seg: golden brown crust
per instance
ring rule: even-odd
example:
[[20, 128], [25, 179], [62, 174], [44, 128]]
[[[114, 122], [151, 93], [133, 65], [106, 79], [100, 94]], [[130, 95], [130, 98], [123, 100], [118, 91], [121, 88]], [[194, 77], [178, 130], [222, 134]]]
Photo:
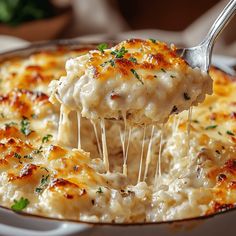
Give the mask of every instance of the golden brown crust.
[[[87, 67], [92, 69], [94, 74], [94, 79], [102, 79], [115, 78], [117, 73], [121, 75], [123, 79], [124, 78], [130, 79], [132, 76], [131, 69], [138, 70], [150, 70], [150, 73], [141, 79], [146, 79], [154, 78], [148, 75], [151, 74], [151, 70], [167, 70], [177, 65], [181, 66], [184, 71], [186, 67], [186, 62], [181, 58], [177, 54], [175, 48], [171, 48], [166, 44], [162, 42], [149, 40], [131, 39], [130, 40], [124, 41], [111, 49], [107, 50], [104, 50], [104, 52], [94, 51], [90, 51], [90, 58]], [[122, 49], [127, 51], [121, 57], [117, 56], [118, 55], [113, 53]]]

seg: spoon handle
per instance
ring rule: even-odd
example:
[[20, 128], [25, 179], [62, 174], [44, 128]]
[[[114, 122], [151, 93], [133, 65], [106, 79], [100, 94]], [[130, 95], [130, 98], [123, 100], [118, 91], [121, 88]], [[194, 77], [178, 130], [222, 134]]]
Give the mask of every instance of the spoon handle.
[[228, 3], [217, 18], [210, 29], [206, 37], [201, 44], [207, 44], [208, 46], [208, 51], [209, 49], [211, 54], [211, 52], [216, 39], [226, 26], [234, 15], [235, 15], [236, 11], [236, 0], [230, 0]]

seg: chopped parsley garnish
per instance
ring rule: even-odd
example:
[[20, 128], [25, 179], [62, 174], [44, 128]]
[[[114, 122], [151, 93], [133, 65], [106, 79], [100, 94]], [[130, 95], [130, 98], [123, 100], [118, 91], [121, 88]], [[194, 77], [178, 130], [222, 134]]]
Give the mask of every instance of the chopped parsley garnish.
[[199, 123], [199, 121], [195, 119], [196, 120], [192, 120], [192, 122], [197, 123]]
[[42, 192], [43, 188], [40, 187], [36, 187], [35, 192], [40, 193]]
[[103, 193], [102, 188], [100, 186], [97, 191], [95, 192], [97, 193], [101, 193], [99, 194]]
[[132, 72], [136, 79], [138, 79], [144, 86], [144, 83], [136, 71], [137, 70], [131, 69], [130, 71]]
[[150, 38], [149, 39], [152, 43], [156, 43], [157, 41], [157, 40]]
[[49, 141], [49, 139], [53, 137], [51, 134], [48, 134], [42, 138], [42, 143], [45, 143]]
[[174, 105], [172, 109], [171, 114], [174, 113], [178, 112], [178, 108]]
[[24, 155], [24, 158], [27, 159], [33, 159], [33, 158], [30, 154], [28, 155]]
[[4, 114], [1, 112], [0, 114], [2, 118], [5, 118]]
[[112, 55], [115, 55], [116, 58], [123, 58], [124, 54], [125, 54], [129, 51], [124, 48], [126, 47], [121, 47], [121, 49], [117, 50], [117, 49], [111, 52]]
[[[20, 160], [19, 161], [21, 164], [22, 162], [20, 161], [22, 157], [20, 154], [16, 153], [14, 153], [14, 157]], [[28, 155], [24, 155], [23, 158], [28, 159], [33, 159], [33, 158], [30, 154]]]
[[215, 129], [217, 126], [218, 125], [212, 125], [205, 127], [205, 130]]
[[190, 100], [192, 98], [188, 95], [189, 94], [185, 92], [184, 94], [183, 92], [183, 94], [185, 100]]
[[43, 150], [43, 147], [41, 145], [40, 147], [32, 152], [35, 154], [39, 154], [43, 152], [42, 148]]
[[176, 78], [176, 76], [172, 75], [169, 76], [172, 78]]
[[17, 123], [15, 122], [8, 122], [10, 123], [6, 123], [5, 126], [7, 128], [14, 126], [12, 125], [17, 125]]
[[30, 202], [28, 202], [30, 201], [26, 198], [21, 197], [19, 200], [14, 200], [14, 203], [11, 207], [11, 209], [17, 212], [18, 212], [26, 208]]
[[105, 67], [104, 66], [109, 63], [110, 63], [110, 65], [114, 67], [115, 65], [115, 61], [112, 59], [108, 61], [106, 61], [99, 66]]
[[161, 71], [165, 73], [166, 73], [166, 70], [163, 68], [161, 68]]
[[97, 48], [100, 52], [104, 53], [104, 50], [108, 48], [108, 45], [106, 43], [102, 43], [98, 45]]
[[222, 135], [222, 133], [220, 131], [216, 132], [220, 135]]
[[20, 126], [21, 124], [21, 129], [20, 129], [23, 134], [27, 136], [33, 131], [30, 129], [30, 123], [28, 119], [24, 117], [23, 118], [21, 121]]
[[43, 174], [42, 177], [39, 187], [38, 187], [34, 190], [38, 193], [41, 193], [44, 188], [45, 188], [48, 183], [48, 181], [49, 175], [44, 176]]
[[14, 153], [14, 157], [18, 159], [21, 159], [22, 157], [20, 154], [16, 153]]
[[46, 176], [46, 178], [43, 174], [41, 181], [41, 184], [44, 184], [48, 181], [49, 175]]
[[111, 64], [110, 65], [114, 67], [115, 65], [115, 61], [111, 59], [112, 60], [107, 61]]
[[137, 59], [133, 57], [130, 57], [129, 60], [130, 61], [134, 63], [137, 63]]
[[236, 135], [232, 132], [228, 130], [225, 132], [229, 135], [233, 136]]

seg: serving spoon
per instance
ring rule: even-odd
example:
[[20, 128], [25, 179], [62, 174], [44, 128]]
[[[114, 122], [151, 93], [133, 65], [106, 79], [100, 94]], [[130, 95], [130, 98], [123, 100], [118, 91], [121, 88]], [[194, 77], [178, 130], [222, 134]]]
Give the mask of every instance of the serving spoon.
[[218, 17], [213, 24], [205, 38], [200, 44], [194, 47], [188, 48], [177, 49], [177, 53], [193, 68], [197, 67], [204, 71], [208, 72], [211, 61], [213, 47], [217, 38], [236, 13], [236, 0], [230, 0], [226, 6], [222, 11]]

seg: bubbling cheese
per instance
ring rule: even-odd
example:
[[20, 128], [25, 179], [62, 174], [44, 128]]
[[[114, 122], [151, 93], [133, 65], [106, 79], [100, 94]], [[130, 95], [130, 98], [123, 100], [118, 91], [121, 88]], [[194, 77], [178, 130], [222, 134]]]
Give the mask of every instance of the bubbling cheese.
[[206, 94], [212, 94], [212, 81], [209, 75], [198, 68], [192, 68], [181, 58], [176, 54], [174, 46], [169, 47], [164, 43], [151, 40], [146, 40], [132, 39], [120, 43], [110, 49], [101, 50], [93, 50], [82, 56], [70, 59], [66, 63], [66, 76], [64, 76], [52, 86], [54, 91], [52, 96], [56, 96], [58, 100], [72, 110], [80, 111], [82, 116], [92, 120], [97, 119], [119, 119], [125, 117], [130, 124], [144, 124], [161, 123], [166, 122], [171, 113], [178, 113], [187, 109], [192, 105], [196, 105], [204, 100]]

